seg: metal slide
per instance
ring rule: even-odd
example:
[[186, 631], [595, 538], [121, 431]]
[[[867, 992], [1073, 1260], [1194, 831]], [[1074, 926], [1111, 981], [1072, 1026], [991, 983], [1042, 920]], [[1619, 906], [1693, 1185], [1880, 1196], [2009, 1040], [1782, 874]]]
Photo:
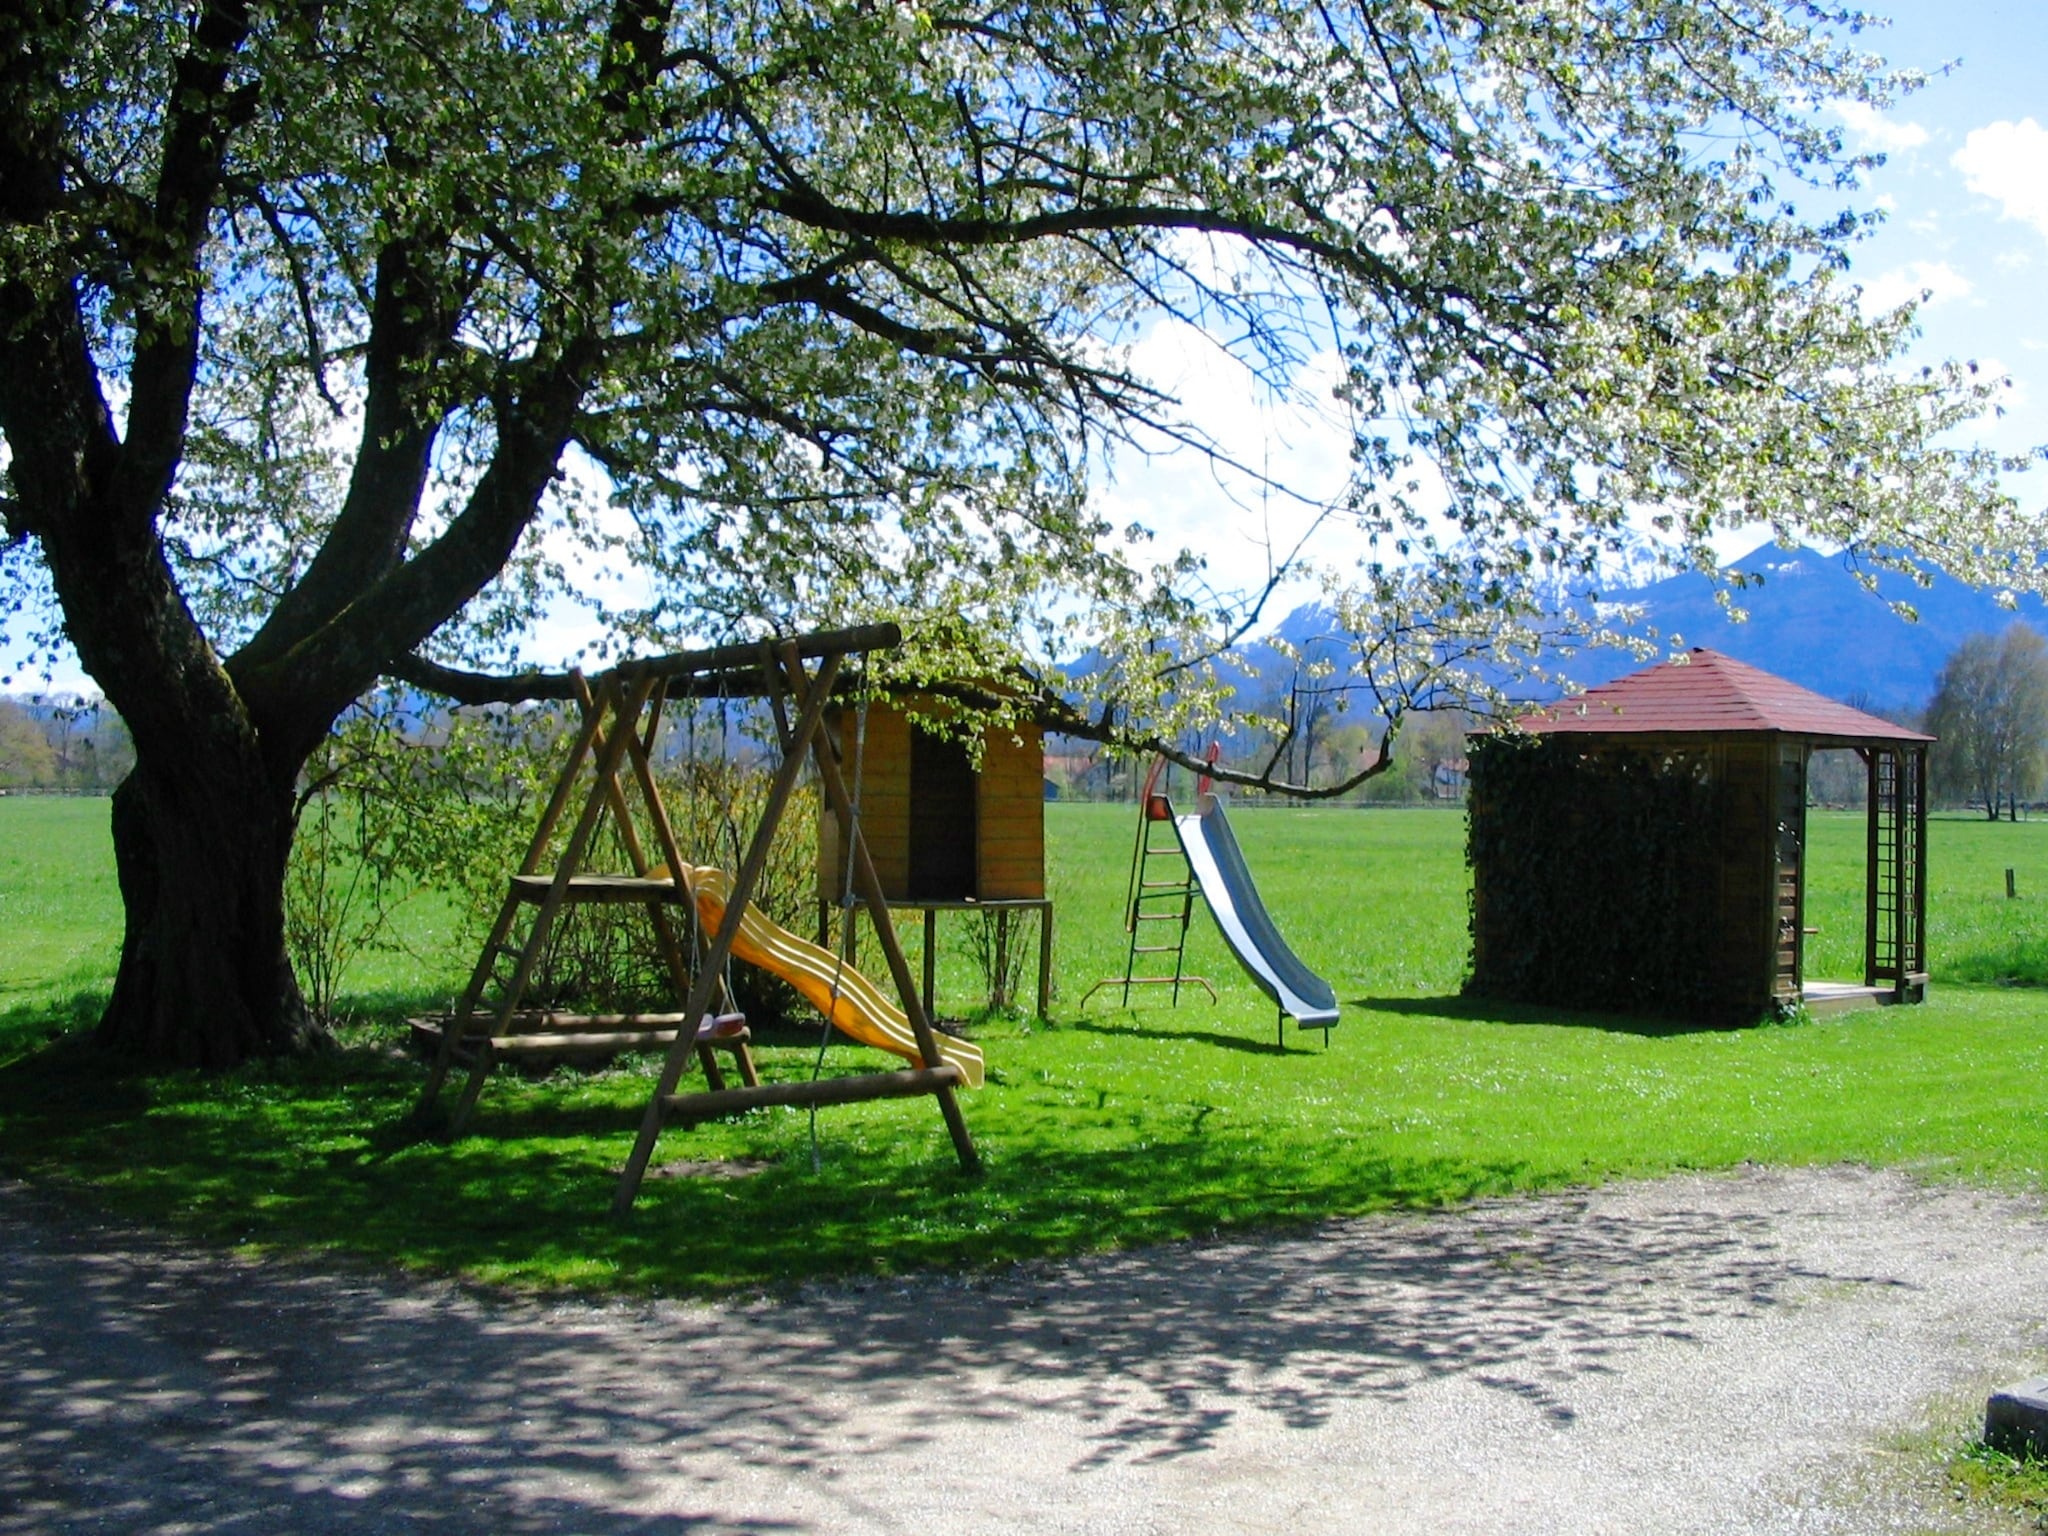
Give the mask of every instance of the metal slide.
[[1243, 968], [1283, 1011], [1303, 1027], [1327, 1030], [1339, 1020], [1333, 986], [1310, 970], [1284, 941], [1264, 907], [1225, 814], [1221, 799], [1206, 791], [1199, 796], [1197, 813], [1175, 815], [1175, 825], [1193, 874], [1221, 932]]

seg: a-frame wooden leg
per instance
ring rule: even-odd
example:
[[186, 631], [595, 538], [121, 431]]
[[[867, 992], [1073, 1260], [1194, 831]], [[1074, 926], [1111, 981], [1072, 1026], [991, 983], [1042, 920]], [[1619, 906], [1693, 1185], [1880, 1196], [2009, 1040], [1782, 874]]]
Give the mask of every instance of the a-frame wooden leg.
[[[566, 900], [595, 828], [617, 795], [616, 774], [655, 682], [646, 679], [628, 689], [615, 678], [607, 678], [597, 693], [534, 841], [530, 846], [523, 874], [536, 873], [554, 824], [566, 806], [583, 763], [595, 747], [595, 778], [521, 949], [513, 976], [493, 1010], [489, 1036], [475, 1042], [470, 1076], [450, 1118], [449, 1134], [460, 1134], [494, 1063], [493, 1041], [505, 1033], [524, 996], [548, 936]], [[444, 1059], [462, 1040], [491, 973], [492, 955], [488, 949], [472, 979], [472, 989], [441, 1042]], [[503, 911], [499, 925], [494, 925], [494, 939], [501, 947], [511, 925]], [[438, 1093], [446, 1068], [430, 1078], [430, 1092]], [[522, 899], [517, 884], [507, 897], [508, 910]], [[613, 724], [608, 733], [602, 728], [607, 717]], [[432, 1101], [423, 1096], [421, 1110]]]
[[[751, 846], [736, 876], [718, 931], [694, 981], [684, 1011], [688, 1018], [700, 1017], [710, 1002], [712, 989], [731, 952], [747, 904], [757, 886], [775, 835], [803, 765], [803, 753], [786, 750], [779, 764]], [[694, 1042], [686, 1031], [672, 1046], [615, 1191], [613, 1211], [621, 1216], [631, 1209], [662, 1128], [664, 1099], [674, 1092]], [[832, 653], [821, 661], [817, 680], [802, 705], [800, 729], [804, 741], [816, 734], [841, 657]], [[772, 663], [772, 653], [764, 653], [764, 662]]]
[[[926, 1068], [937, 1068], [943, 1060], [908, 962], [902, 950], [885, 894], [840, 769], [837, 752], [827, 733], [814, 727], [806, 737], [828, 800], [840, 823], [841, 841], [852, 861], [856, 892], [866, 907]], [[980, 1161], [952, 1086], [940, 1085], [934, 1091], [962, 1168], [969, 1173], [980, 1172]], [[800, 682], [801, 666], [791, 649], [785, 652], [783, 666]], [[804, 750], [801, 739], [794, 750]]]

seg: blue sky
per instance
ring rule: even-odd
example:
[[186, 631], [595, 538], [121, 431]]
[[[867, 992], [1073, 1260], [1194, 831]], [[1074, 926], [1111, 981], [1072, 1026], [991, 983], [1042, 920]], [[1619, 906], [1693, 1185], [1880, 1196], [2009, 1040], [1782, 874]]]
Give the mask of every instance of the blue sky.
[[[1885, 153], [1863, 195], [1887, 220], [1854, 254], [1852, 273], [1875, 308], [1927, 290], [1915, 360], [1968, 359], [2012, 378], [2003, 419], [1982, 423], [1976, 439], [2005, 453], [2021, 453], [2048, 442], [2048, 0], [1889, 0], [1893, 25], [1864, 35], [1871, 50], [1931, 76], [1927, 85], [1882, 114], [1836, 111], [1850, 147]], [[1183, 395], [1188, 411], [1230, 450], [1313, 498], [1338, 496], [1348, 467], [1342, 424], [1311, 409], [1288, 409], [1261, 400], [1237, 371], [1221, 365], [1200, 338], [1161, 327], [1141, 345], [1140, 367]], [[1141, 461], [1127, 454], [1101, 494], [1113, 522], [1145, 521], [1166, 549], [1186, 544], [1208, 553], [1213, 568], [1252, 582], [1269, 543], [1284, 548], [1305, 526], [1304, 509], [1220, 482], [1209, 465], [1187, 454]], [[535, 637], [532, 659], [553, 663], [588, 634], [565, 614]], [[2048, 467], [2009, 480], [2009, 489], [2032, 506], [2048, 505]], [[59, 690], [93, 690], [68, 657], [51, 681]], [[1749, 533], [1726, 540], [1729, 557], [1746, 552], [1761, 536]], [[16, 672], [13, 688], [36, 687], [39, 680]], [[14, 671], [20, 656], [0, 657], [0, 675]]]
[[[2039, 0], [1893, 0], [1894, 26], [1876, 35], [1877, 49], [1898, 64], [1933, 72], [1950, 59], [1955, 65], [1880, 117], [1856, 114], [1845, 122], [1851, 144], [1884, 151], [1888, 162], [1870, 176], [1869, 191], [1888, 212], [1887, 223], [1859, 251], [1852, 270], [1870, 296], [1891, 300], [1926, 288], [1933, 295], [1921, 311], [1920, 356], [1971, 358], [2012, 376], [2005, 419], [1987, 426], [1981, 440], [2008, 452], [2048, 443], [2048, 11]], [[2048, 502], [2048, 478], [2038, 469], [2011, 486], [2030, 503]]]

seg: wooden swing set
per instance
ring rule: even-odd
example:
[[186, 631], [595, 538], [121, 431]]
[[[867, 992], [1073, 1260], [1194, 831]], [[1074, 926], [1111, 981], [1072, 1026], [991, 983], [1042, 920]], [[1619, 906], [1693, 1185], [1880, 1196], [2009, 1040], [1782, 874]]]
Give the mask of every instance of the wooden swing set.
[[[613, 1210], [623, 1214], [634, 1202], [661, 1132], [772, 1105], [814, 1106], [923, 1095], [937, 1098], [961, 1165], [972, 1173], [980, 1164], [954, 1092], [965, 1080], [961, 1065], [944, 1057], [900, 945], [832, 735], [821, 727], [845, 658], [900, 645], [899, 628], [884, 624], [628, 661], [579, 686], [583, 717], [573, 746], [456, 1009], [437, 1029], [432, 1066], [415, 1115], [425, 1116], [457, 1066], [469, 1073], [450, 1117], [451, 1135], [460, 1132], [499, 1060], [583, 1058], [627, 1050], [664, 1049], [665, 1059], [614, 1195]], [[909, 1069], [773, 1084], [760, 1082], [745, 1019], [731, 1008], [712, 1010], [776, 834], [807, 759], [811, 760], [851, 861], [851, 884], [875, 928], [919, 1060]], [[767, 698], [781, 752], [749, 849], [726, 891], [714, 934], [687, 959], [671, 913], [680, 906], [699, 912], [694, 870], [684, 860], [654, 772], [654, 753], [664, 703], [675, 698]], [[551, 931], [566, 907], [589, 902], [643, 908], [680, 1012], [570, 1015], [522, 1006]], [[586, 867], [594, 835], [609, 815], [632, 873], [596, 873]], [[549, 872], [550, 846], [589, 767], [583, 806]], [[705, 1090], [677, 1091], [693, 1055], [705, 1072]], [[631, 814], [635, 795], [656, 846], [649, 850]], [[742, 1082], [730, 1086], [719, 1053], [729, 1054]]]

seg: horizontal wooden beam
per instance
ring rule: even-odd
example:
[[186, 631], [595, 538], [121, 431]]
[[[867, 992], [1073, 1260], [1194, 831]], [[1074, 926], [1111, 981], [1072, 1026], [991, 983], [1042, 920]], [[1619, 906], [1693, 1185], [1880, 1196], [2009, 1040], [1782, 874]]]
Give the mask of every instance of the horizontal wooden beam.
[[[635, 680], [651, 677], [674, 679], [711, 674], [727, 674], [737, 688], [747, 678], [750, 667], [758, 680], [762, 656], [761, 642], [742, 642], [703, 649], [626, 661], [611, 670], [622, 679]], [[881, 623], [799, 635], [788, 640], [802, 660], [813, 660], [827, 656], [897, 648], [903, 639], [900, 627], [893, 623]]]
[[[515, 1014], [506, 1022], [512, 1033], [495, 1037], [490, 1034], [491, 1016], [481, 1013], [473, 1014], [460, 1042], [465, 1047], [488, 1043], [499, 1054], [535, 1054], [655, 1048], [673, 1043], [686, 1019], [684, 1014], [604, 1014], [582, 1015], [524, 1012]], [[752, 1039], [742, 1016], [725, 1015], [701, 1020], [693, 1038], [698, 1043], [734, 1049]], [[445, 1018], [415, 1018], [409, 1021], [416, 1039], [436, 1045], [451, 1021]]]
[[664, 1096], [660, 1102], [664, 1115], [686, 1126], [770, 1106], [824, 1106], [937, 1093], [943, 1089], [961, 1085], [961, 1070], [949, 1062], [936, 1066], [826, 1079]]
[[[507, 1022], [510, 1030], [515, 1033], [588, 1032], [616, 1029], [681, 1029], [688, 1021], [688, 1015], [677, 1012], [645, 1012], [578, 1014], [544, 1010], [522, 1010], [512, 1014]], [[739, 1014], [707, 1015], [699, 1021], [697, 1032], [700, 1039], [747, 1034], [745, 1016]], [[480, 1013], [472, 1016], [488, 1025], [490, 1016]]]
[[678, 1030], [663, 1030], [509, 1035], [490, 1039], [489, 1044], [495, 1055], [505, 1056], [573, 1055], [665, 1048], [675, 1041]]
[[[654, 879], [612, 874], [575, 875], [568, 883], [564, 899], [569, 904], [644, 904], [650, 902], [677, 903], [684, 899], [675, 882], [667, 878]], [[511, 881], [512, 891], [521, 901], [543, 903], [551, 888], [555, 876], [546, 874], [514, 875]]]

